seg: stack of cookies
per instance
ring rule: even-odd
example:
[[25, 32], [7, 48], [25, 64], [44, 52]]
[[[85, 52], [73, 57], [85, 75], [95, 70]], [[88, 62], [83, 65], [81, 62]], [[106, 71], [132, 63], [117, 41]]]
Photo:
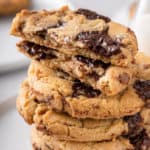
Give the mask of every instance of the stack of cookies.
[[18, 50], [33, 60], [29, 66], [27, 79], [23, 81], [17, 101], [17, 106], [18, 110], [28, 124], [33, 124], [32, 133], [32, 138], [33, 150], [150, 150], [150, 58], [138, 52], [136, 37], [131, 29], [110, 20], [110, 18], [100, 15], [92, 11], [84, 9], [79, 9], [73, 12], [67, 6], [55, 11], [32, 11], [24, 10], [17, 14], [13, 22], [11, 30], [11, 34], [22, 38], [23, 40], [17, 44]]

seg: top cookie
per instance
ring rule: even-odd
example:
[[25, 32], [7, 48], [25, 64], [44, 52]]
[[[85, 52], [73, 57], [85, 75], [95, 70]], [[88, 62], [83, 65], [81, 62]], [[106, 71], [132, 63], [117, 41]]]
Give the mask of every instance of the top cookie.
[[86, 9], [79, 9], [76, 11], [72, 11], [67, 8], [69, 7], [64, 7], [56, 11], [45, 11], [47, 10], [39, 11], [32, 11], [24, 10], [17, 14], [17, 15], [13, 21], [11, 32], [12, 35], [23, 37], [26, 40], [33, 42], [37, 44], [56, 49], [66, 54], [70, 53], [73, 55], [83, 55], [95, 59], [100, 59], [106, 62], [110, 62], [115, 65], [120, 66], [128, 66], [133, 60], [133, 58], [136, 53], [138, 48], [137, 45], [137, 41], [135, 36], [133, 32], [128, 28], [112, 21], [108, 18]]

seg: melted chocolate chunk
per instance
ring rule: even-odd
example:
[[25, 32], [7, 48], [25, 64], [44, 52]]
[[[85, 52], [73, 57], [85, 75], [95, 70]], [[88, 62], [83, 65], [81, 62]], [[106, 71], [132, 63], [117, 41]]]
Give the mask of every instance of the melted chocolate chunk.
[[141, 80], [136, 80], [133, 86], [135, 88], [136, 92], [142, 99], [146, 101], [146, 100], [150, 99], [150, 80], [140, 81]]
[[122, 45], [120, 41], [120, 39], [113, 40], [108, 34], [108, 32], [107, 34], [108, 29], [102, 32], [98, 31], [87, 31], [79, 33], [76, 37], [76, 40], [85, 43], [85, 44], [89, 50], [93, 51], [96, 54], [100, 54], [101, 56], [108, 57], [112, 57], [110, 56], [115, 55], [121, 52], [120, 48]]
[[85, 84], [80, 82], [79, 80], [75, 80], [73, 85], [72, 88], [73, 92], [72, 97], [76, 97], [80, 95], [83, 95], [90, 98], [95, 97], [99, 95], [100, 95], [101, 92], [98, 90], [93, 89], [91, 86]]
[[132, 116], [124, 117], [124, 119], [128, 124], [129, 131], [127, 136], [126, 134], [125, 137], [129, 139], [132, 145], [133, 143], [135, 150], [148, 150], [148, 149], [150, 146], [150, 139], [147, 134], [145, 130], [142, 126], [143, 119], [142, 118], [140, 115], [140, 113], [135, 114], [137, 115]]
[[130, 136], [128, 137], [132, 145], [133, 144], [134, 145], [134, 149], [137, 150], [148, 150], [150, 147], [150, 138], [146, 132], [146, 130], [144, 129], [142, 130], [137, 134], [133, 136]]
[[88, 65], [90, 67], [97, 67], [95, 68], [100, 67], [104, 67], [102, 68], [107, 69], [110, 65], [110, 63], [105, 63], [100, 60], [96, 60], [82, 56], [83, 55], [77, 55], [75, 56], [77, 60]]
[[44, 39], [46, 37], [47, 31], [48, 30], [44, 29], [42, 30], [36, 31], [36, 33], [35, 34], [41, 38]]
[[29, 55], [34, 56], [35, 56], [36, 61], [37, 60], [46, 59], [52, 59], [57, 58], [53, 53], [53, 51], [52, 53], [53, 49], [47, 48], [43, 46], [37, 45], [33, 43], [24, 41], [24, 42], [21, 46]]
[[147, 134], [145, 130], [142, 126], [143, 119], [142, 118], [140, 115], [140, 113], [135, 114], [137, 115], [124, 117], [124, 119], [128, 124], [129, 131], [127, 136], [126, 134], [125, 137], [129, 139], [132, 145], [133, 143], [135, 150], [148, 150], [148, 149], [150, 145], [150, 139]]
[[63, 26], [63, 22], [59, 20], [58, 23], [57, 23], [53, 25], [51, 25], [41, 30], [35, 32], [37, 33], [34, 33], [40, 37], [40, 38], [44, 39], [46, 37], [47, 31], [48, 29], [53, 28], [58, 28], [62, 26]]
[[133, 135], [138, 133], [140, 131], [138, 131], [142, 122], [143, 122], [143, 120], [140, 114], [141, 113], [137, 113], [137, 114], [132, 116], [128, 116], [124, 117], [124, 119], [128, 124], [129, 130], [129, 134]]
[[78, 9], [75, 13], [83, 15], [88, 19], [91, 20], [98, 19], [102, 19], [106, 22], [110, 22], [111, 20], [111, 19], [107, 17], [96, 13], [96, 12], [86, 9], [79, 8], [81, 9]]
[[60, 77], [60, 78], [69, 80], [70, 77], [68, 73], [65, 72], [61, 69], [57, 69], [57, 73], [56, 71], [58, 77]]
[[100, 76], [101, 75], [99, 75], [94, 71], [91, 73], [87, 75], [92, 78], [96, 81], [98, 81]]

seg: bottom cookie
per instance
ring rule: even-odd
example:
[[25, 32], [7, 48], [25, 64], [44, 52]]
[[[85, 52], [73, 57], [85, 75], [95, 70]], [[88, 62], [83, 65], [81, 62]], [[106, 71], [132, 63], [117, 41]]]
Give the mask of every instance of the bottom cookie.
[[87, 142], [85, 143], [75, 142], [61, 141], [57, 140], [50, 136], [45, 135], [41, 132], [35, 129], [37, 128], [33, 127], [32, 132], [32, 140], [33, 150], [116, 150], [117, 147], [117, 150], [134, 150], [134, 147], [130, 144], [128, 140], [124, 138], [117, 139], [112, 141], [102, 142]]

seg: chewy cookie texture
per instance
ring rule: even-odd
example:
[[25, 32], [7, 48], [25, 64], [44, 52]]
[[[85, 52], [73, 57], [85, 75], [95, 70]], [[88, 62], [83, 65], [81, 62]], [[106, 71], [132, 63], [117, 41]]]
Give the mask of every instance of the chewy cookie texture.
[[41, 101], [50, 103], [51, 107], [60, 112], [66, 112], [72, 116], [78, 118], [89, 118], [100, 119], [117, 118], [122, 117], [126, 115], [131, 115], [137, 112], [139, 112], [144, 105], [145, 104], [143, 99], [139, 97], [137, 93], [135, 88], [132, 87], [135, 85], [132, 85], [125, 90], [120, 94], [113, 96], [109, 97], [104, 95], [98, 90], [96, 90], [89, 86], [80, 82], [79, 80], [74, 79], [69, 76], [58, 70], [52, 70], [45, 67], [41, 65], [37, 62], [32, 62], [32, 63], [29, 68], [28, 74], [28, 78], [29, 84], [37, 93], [37, 95], [41, 95], [42, 96]]
[[18, 50], [32, 60], [28, 70], [28, 76], [22, 83], [17, 100], [17, 109], [26, 122], [33, 125], [32, 132], [32, 140], [33, 150], [117, 150], [145, 150], [150, 150], [150, 58], [142, 53], [138, 52], [137, 41], [133, 31], [127, 27], [113, 21], [109, 18], [86, 9], [80, 9], [73, 11], [65, 6], [58, 10], [49, 11], [45, 10], [39, 11], [35, 11], [23, 10], [17, 14], [13, 21], [11, 29], [11, 34], [24, 39], [17, 44]]
[[120, 66], [128, 66], [133, 61], [133, 57], [137, 51], [137, 43], [136, 38], [133, 32], [128, 28], [124, 26], [112, 21], [109, 19], [97, 14], [94, 12], [88, 10], [80, 9], [76, 11], [72, 11], [67, 8], [69, 7], [64, 7], [57, 11], [32, 11], [24, 10], [18, 13], [13, 22], [11, 29], [11, 34], [17, 36], [21, 37], [28, 41], [51, 48], [56, 49], [62, 53], [74, 55], [75, 54], [82, 55], [90, 57], [94, 59], [101, 59], [106, 62], [110, 62], [113, 64]]
[[[70, 117], [70, 116], [63, 113], [58, 113], [52, 110], [47, 104], [43, 103], [38, 103], [36, 97], [29, 87], [28, 82], [24, 80], [20, 94], [17, 101], [17, 107], [20, 113], [28, 123], [36, 124], [35, 125], [37, 130], [38, 130], [42, 133], [48, 136], [52, 136], [57, 139], [62, 140], [84, 142], [92, 142], [108, 140], [114, 139], [121, 136], [129, 139], [131, 143], [135, 145], [136, 146], [138, 146], [141, 142], [149, 140], [148, 137], [148, 133], [147, 126], [149, 126], [150, 122], [149, 123], [150, 109], [148, 108], [143, 108], [142, 111], [134, 115], [130, 116], [126, 116], [120, 119], [108, 119], [102, 120], [86, 119], [80, 120]], [[140, 139], [136, 141], [135, 139], [139, 139], [138, 138]]]
[[45, 66], [49, 67], [51, 69], [58, 69], [63, 71], [85, 83], [91, 85], [93, 88], [98, 89], [104, 94], [110, 96], [116, 95], [117, 94], [123, 90], [130, 84], [131, 84], [132, 77], [134, 73], [130, 67], [128, 68], [123, 68], [118, 66], [114, 66], [110, 63], [106, 63], [98, 59], [94, 59], [80, 55], [66, 55], [61, 53], [56, 50], [52, 49], [42, 46], [29, 42], [25, 41], [21, 41], [17, 46], [18, 46], [20, 51], [31, 58], [38, 61]]

